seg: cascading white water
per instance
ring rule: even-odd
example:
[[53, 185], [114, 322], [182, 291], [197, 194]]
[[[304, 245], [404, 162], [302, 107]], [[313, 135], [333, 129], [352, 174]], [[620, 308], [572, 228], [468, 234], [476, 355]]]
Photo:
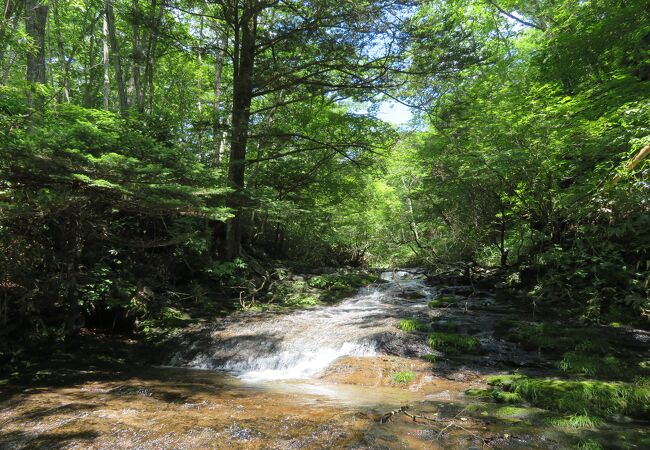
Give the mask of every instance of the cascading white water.
[[[374, 355], [379, 351], [378, 344], [387, 333], [396, 333], [396, 320], [417, 314], [418, 309], [425, 308], [431, 293], [426, 285], [406, 272], [384, 272], [381, 278], [390, 282], [361, 289], [358, 294], [331, 307], [321, 307], [284, 314], [242, 314], [223, 323], [217, 323], [207, 338], [193, 342], [186, 351], [182, 351], [172, 359], [171, 365], [180, 365], [204, 369], [225, 370], [247, 380], [268, 380], [308, 378], [320, 373], [341, 356], [365, 356]], [[422, 297], [413, 301], [403, 297], [404, 292], [418, 292]]]

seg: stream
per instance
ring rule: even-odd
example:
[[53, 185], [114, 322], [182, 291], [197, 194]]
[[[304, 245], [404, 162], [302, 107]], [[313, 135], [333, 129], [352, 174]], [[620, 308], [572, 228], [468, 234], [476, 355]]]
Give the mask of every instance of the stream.
[[[369, 286], [334, 305], [287, 312], [244, 312], [194, 327], [173, 343], [161, 366], [135, 369], [114, 379], [88, 380], [62, 386], [31, 387], [0, 399], [0, 449], [36, 448], [103, 449], [137, 448], [227, 448], [260, 449], [338, 448], [369, 449], [569, 448], [581, 437], [580, 432], [554, 429], [540, 419], [541, 411], [534, 408], [510, 408], [464, 396], [466, 389], [485, 386], [485, 376], [521, 368], [531, 371], [545, 371], [545, 362], [535, 355], [494, 337], [493, 326], [497, 319], [520, 314], [509, 305], [495, 302], [493, 293], [462, 286], [431, 286], [417, 270], [382, 273], [383, 282]], [[443, 354], [434, 364], [421, 357], [433, 353], [426, 343], [427, 333], [404, 333], [397, 328], [400, 319], [413, 318], [442, 325], [453, 322], [462, 332], [476, 336], [484, 350], [480, 355], [444, 359]], [[608, 442], [624, 442], [608, 448], [637, 448], [633, 437], [647, 432], [641, 424], [626, 422], [584, 432]], [[449, 292], [465, 298], [454, 307], [431, 309], [426, 306], [430, 299]], [[382, 424], [382, 417], [407, 405], [411, 414], [427, 417], [417, 421], [399, 412]], [[395, 375], [405, 372], [413, 374], [409, 382], [399, 382]]]

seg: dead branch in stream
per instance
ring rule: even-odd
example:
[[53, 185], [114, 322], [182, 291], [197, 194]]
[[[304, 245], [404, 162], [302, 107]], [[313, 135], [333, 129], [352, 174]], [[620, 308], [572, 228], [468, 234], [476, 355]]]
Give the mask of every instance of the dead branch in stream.
[[437, 417], [431, 417], [423, 415], [413, 414], [408, 412], [410, 406], [402, 406], [402, 407], [384, 414], [380, 417], [379, 422], [381, 424], [386, 424], [396, 415], [402, 414], [409, 418], [416, 423], [426, 423], [424, 421], [431, 423], [438, 423], [442, 422], [446, 424], [441, 430], [434, 430], [437, 435], [437, 439], [441, 438], [447, 430], [455, 427], [467, 433], [473, 437], [480, 440], [484, 448], [485, 447], [490, 447], [489, 442], [476, 433], [466, 428], [457, 422], [468, 420], [464, 417], [459, 417], [466, 411], [466, 407], [460, 411], [451, 419], [441, 419]]

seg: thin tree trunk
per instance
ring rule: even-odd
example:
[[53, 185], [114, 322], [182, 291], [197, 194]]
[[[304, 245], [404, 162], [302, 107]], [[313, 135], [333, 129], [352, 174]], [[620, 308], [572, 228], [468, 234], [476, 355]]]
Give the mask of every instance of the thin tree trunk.
[[105, 110], [109, 110], [110, 90], [110, 65], [109, 42], [108, 23], [107, 16], [108, 15], [104, 14], [103, 19], [103, 24], [102, 28], [103, 36], [103, 50], [102, 54], [103, 76], [103, 106]]
[[220, 47], [217, 52], [215, 59], [214, 97], [213, 108], [213, 128], [214, 156], [215, 166], [219, 166], [223, 156], [225, 139], [227, 135], [222, 129], [220, 108], [221, 110], [222, 82], [222, 78], [226, 47], [228, 43], [228, 36], [225, 30], [221, 32], [221, 37]]
[[117, 39], [116, 30], [115, 19], [113, 7], [113, 0], [105, 0], [105, 10], [110, 48], [112, 55], [113, 64], [118, 94], [119, 106], [120, 113], [125, 114], [128, 108], [128, 98], [123, 76], [120, 55], [120, 50], [119, 43]]
[[36, 92], [35, 87], [35, 83], [46, 84], [45, 43], [48, 6], [41, 3], [37, 0], [25, 0], [25, 27], [27, 35], [30, 37], [32, 45], [27, 53], [27, 79], [30, 84], [30, 91], [28, 95], [28, 103], [32, 106], [41, 102], [42, 98], [34, 98]]
[[132, 73], [135, 105], [137, 110], [140, 112], [144, 112], [144, 101], [141, 80], [141, 66], [143, 58], [143, 53], [141, 41], [140, 22], [141, 18], [139, 6], [139, 0], [132, 0], [133, 18], [132, 30], [133, 50], [132, 59], [133, 57], [133, 68]]
[[[255, 47], [257, 28], [257, 17], [255, 0], [247, 0], [241, 20], [236, 28], [235, 43], [235, 56], [233, 88], [232, 133], [228, 177], [230, 185], [235, 191], [228, 197], [227, 205], [233, 209], [234, 217], [228, 221], [225, 250], [225, 258], [232, 259], [239, 256], [242, 237], [242, 206], [245, 171], [246, 148], [248, 139], [248, 130], [253, 89], [253, 82]], [[240, 32], [242, 39], [237, 39]]]
[[202, 94], [203, 90], [202, 81], [202, 75], [203, 55], [202, 57], [203, 50], [202, 46], [203, 40], [203, 33], [204, 19], [202, 15], [200, 18], [199, 33], [199, 43], [197, 53], [198, 64], [197, 79], [198, 100], [197, 105], [198, 119], [196, 123], [198, 124], [198, 141], [197, 145], [199, 154], [202, 161], [206, 160], [203, 154], [203, 107]]
[[[158, 9], [155, 16], [151, 22], [151, 29], [149, 36], [147, 48], [145, 74], [145, 82], [147, 87], [146, 104], [146, 112], [151, 113], [153, 109], [154, 96], [155, 92], [153, 79], [155, 63], [157, 42], [165, 5], [164, 0], [161, 0], [158, 5]], [[156, 11], [156, 0], [152, 0], [151, 6], [152, 14]]]
[[84, 84], [83, 105], [90, 108], [95, 106], [95, 102], [90, 99], [93, 94], [94, 86], [94, 76], [93, 76], [95, 68], [95, 38], [94, 34], [95, 28], [95, 23], [93, 20], [89, 33], [88, 63], [84, 71]]
[[68, 74], [64, 44], [61, 33], [61, 25], [59, 13], [59, 0], [53, 0], [53, 15], [55, 27], [55, 33], [58, 53], [58, 57], [61, 68], [61, 81], [62, 99], [65, 103], [70, 101], [70, 96]]

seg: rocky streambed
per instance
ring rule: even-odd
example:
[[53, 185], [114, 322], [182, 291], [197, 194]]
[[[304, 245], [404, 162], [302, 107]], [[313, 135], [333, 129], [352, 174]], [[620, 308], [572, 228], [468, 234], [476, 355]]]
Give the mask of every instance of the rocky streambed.
[[[122, 366], [112, 375], [77, 377], [60, 385], [14, 388], [0, 396], [0, 448], [368, 448], [559, 448], [647, 448], [650, 439], [645, 421], [622, 416], [577, 427], [559, 420], [557, 414], [532, 405], [525, 399], [509, 404], [485, 383], [488, 377], [515, 371], [533, 377], [557, 376], [556, 363], [539, 350], [514, 339], [504, 339], [503, 323], [533, 321], [533, 311], [525, 305], [496, 298], [495, 292], [458, 284], [455, 279], [429, 281], [422, 271], [388, 271], [382, 275], [384, 282], [361, 289], [359, 293], [332, 305], [296, 311], [240, 313], [192, 328], [167, 346], [159, 367]], [[627, 333], [623, 330], [617, 333], [643, 353], [646, 334], [640, 330]]]

